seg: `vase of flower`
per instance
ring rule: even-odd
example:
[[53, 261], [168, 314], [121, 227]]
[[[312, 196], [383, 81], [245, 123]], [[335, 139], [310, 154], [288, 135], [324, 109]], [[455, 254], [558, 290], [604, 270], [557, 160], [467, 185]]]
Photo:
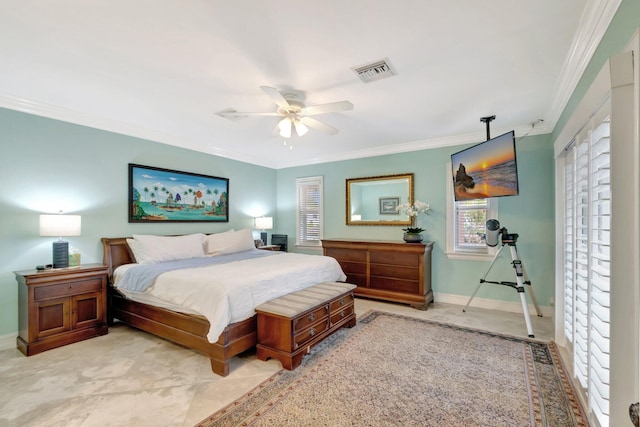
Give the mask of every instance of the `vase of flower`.
[[408, 215], [410, 220], [411, 226], [403, 229], [404, 233], [403, 238], [406, 243], [420, 243], [422, 240], [422, 233], [424, 229], [416, 226], [418, 214], [423, 214], [428, 215], [431, 211], [429, 204], [416, 200], [413, 204], [407, 203], [398, 206], [397, 210]]

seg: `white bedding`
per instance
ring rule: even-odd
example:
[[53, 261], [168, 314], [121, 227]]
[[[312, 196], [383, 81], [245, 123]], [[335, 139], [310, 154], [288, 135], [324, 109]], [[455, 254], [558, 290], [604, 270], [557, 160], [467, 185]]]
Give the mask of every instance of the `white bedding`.
[[[273, 256], [264, 257], [199, 268], [177, 270], [163, 273], [157, 277], [152, 287], [143, 294], [137, 294], [148, 302], [156, 301], [168, 308], [179, 306], [181, 311], [197, 313], [206, 317], [211, 325], [207, 338], [212, 343], [217, 341], [219, 336], [228, 324], [247, 319], [255, 314], [254, 308], [263, 303], [286, 294], [326, 281], [345, 281], [346, 277], [337, 261], [331, 257], [290, 253], [280, 253]], [[132, 268], [130, 264], [119, 267], [114, 273], [114, 286], [118, 288], [118, 279], [127, 268]], [[124, 292], [127, 297], [138, 299], [132, 293]]]

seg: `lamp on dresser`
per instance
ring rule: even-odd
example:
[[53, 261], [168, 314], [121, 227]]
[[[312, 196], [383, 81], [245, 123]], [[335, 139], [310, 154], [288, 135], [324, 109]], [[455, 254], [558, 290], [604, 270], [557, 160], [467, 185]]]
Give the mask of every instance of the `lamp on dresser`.
[[69, 259], [68, 242], [63, 240], [62, 237], [77, 236], [81, 234], [81, 215], [65, 215], [61, 212], [58, 214], [46, 214], [40, 215], [39, 222], [39, 235], [47, 237], [58, 237], [58, 240], [53, 242], [53, 268], [66, 268], [69, 264]]
[[261, 217], [254, 217], [254, 228], [262, 230], [260, 234], [263, 245], [267, 245], [267, 234], [266, 230], [269, 230], [273, 228], [273, 217]]

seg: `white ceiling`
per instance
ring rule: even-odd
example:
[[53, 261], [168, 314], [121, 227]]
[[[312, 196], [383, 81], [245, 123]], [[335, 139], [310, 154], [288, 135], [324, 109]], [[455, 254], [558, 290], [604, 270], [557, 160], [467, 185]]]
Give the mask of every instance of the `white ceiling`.
[[[600, 0], [455, 0], [321, 0], [208, 1], [160, 0], [36, 0], [0, 1], [0, 106], [135, 136], [260, 165], [277, 168], [473, 142], [485, 139], [485, 128], [479, 117], [497, 115], [491, 126], [492, 136], [515, 128], [517, 136], [551, 132], [607, 23], [602, 24]], [[306, 136], [290, 138], [291, 151], [273, 131], [277, 117], [252, 117], [232, 122], [215, 114], [230, 108], [240, 111], [273, 112], [277, 106], [259, 89], [262, 84], [297, 93], [309, 105], [345, 100], [353, 102], [354, 110], [314, 117], [341, 130], [334, 137], [311, 130]], [[385, 58], [389, 60], [397, 74], [387, 79], [362, 84], [351, 68]]]

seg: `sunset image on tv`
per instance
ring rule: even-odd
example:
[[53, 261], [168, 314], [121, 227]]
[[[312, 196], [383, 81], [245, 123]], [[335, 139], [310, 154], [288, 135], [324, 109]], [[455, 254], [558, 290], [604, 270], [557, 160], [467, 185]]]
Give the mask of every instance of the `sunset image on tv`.
[[518, 181], [515, 148], [514, 132], [512, 131], [452, 155], [452, 167], [455, 201], [518, 195]]

